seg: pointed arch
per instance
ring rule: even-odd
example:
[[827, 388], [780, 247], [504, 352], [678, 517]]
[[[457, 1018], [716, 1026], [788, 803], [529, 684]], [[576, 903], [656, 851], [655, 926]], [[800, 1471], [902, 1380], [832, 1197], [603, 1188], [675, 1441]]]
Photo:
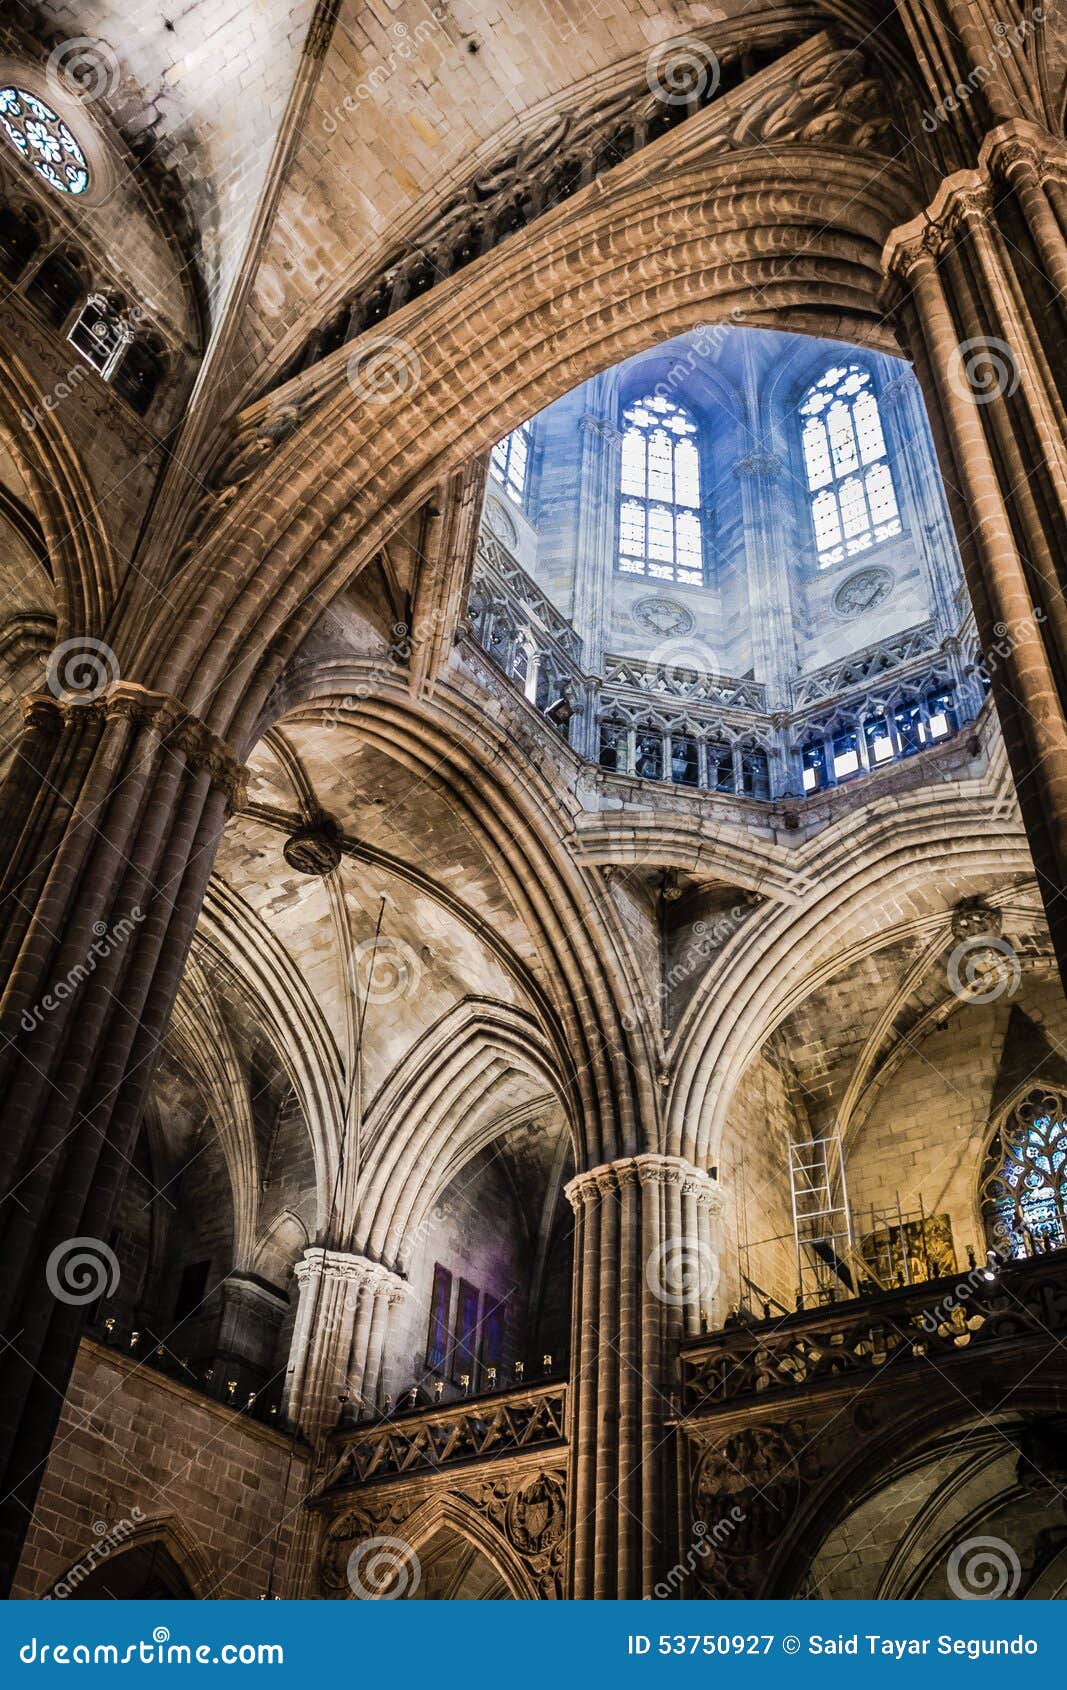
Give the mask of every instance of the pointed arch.
[[425, 1550], [436, 1534], [443, 1531], [451, 1532], [473, 1546], [496, 1570], [505, 1584], [512, 1600], [537, 1600], [542, 1594], [534, 1585], [521, 1559], [501, 1535], [496, 1532], [474, 1506], [461, 1496], [446, 1492], [427, 1499], [410, 1517], [404, 1526], [404, 1536], [416, 1555]]
[[[463, 1166], [500, 1135], [503, 1126], [518, 1124], [554, 1100], [566, 1111], [564, 1095], [550, 1046], [534, 1018], [492, 1000], [466, 999], [445, 1015], [401, 1062], [368, 1111], [360, 1198], [355, 1231], [365, 1250], [375, 1258], [403, 1270], [404, 1239], [417, 1233], [422, 1217]], [[514, 1102], [516, 1085], [524, 1079], [529, 1095], [517, 1107]]]

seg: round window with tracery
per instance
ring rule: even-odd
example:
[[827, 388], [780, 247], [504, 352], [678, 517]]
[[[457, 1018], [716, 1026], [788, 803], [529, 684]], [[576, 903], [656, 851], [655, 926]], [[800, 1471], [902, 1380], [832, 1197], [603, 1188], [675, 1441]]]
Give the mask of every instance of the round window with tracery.
[[39, 97], [15, 86], [0, 87], [0, 122], [10, 143], [43, 179], [56, 191], [72, 195], [83, 194], [89, 185], [89, 170], [86, 158], [77, 140], [65, 122]]

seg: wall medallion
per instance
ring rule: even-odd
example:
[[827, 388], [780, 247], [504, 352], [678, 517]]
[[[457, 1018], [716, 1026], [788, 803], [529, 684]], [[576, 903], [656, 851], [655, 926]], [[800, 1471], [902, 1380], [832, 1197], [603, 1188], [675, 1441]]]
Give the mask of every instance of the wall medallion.
[[514, 546], [517, 541], [517, 531], [511, 516], [498, 500], [490, 496], [485, 504], [485, 519], [491, 531], [508, 545]]
[[889, 570], [878, 567], [868, 567], [855, 572], [839, 586], [834, 594], [832, 602], [833, 609], [841, 616], [850, 618], [862, 615], [882, 602], [892, 590], [893, 576]]
[[645, 631], [653, 632], [661, 638], [674, 638], [691, 632], [695, 626], [695, 619], [686, 607], [672, 600], [662, 597], [649, 597], [640, 600], [633, 605], [631, 612], [634, 622]]

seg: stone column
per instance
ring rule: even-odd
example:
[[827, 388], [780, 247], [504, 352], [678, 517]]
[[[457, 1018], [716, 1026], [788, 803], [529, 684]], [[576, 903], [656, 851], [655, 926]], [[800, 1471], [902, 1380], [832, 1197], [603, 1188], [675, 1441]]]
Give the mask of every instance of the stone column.
[[1067, 975], [1067, 721], [1067, 566], [1062, 549], [1067, 523], [1067, 428], [1063, 392], [1067, 369], [1067, 310], [1059, 278], [1067, 282], [1067, 148], [1026, 122], [1005, 123], [984, 140], [977, 168], [947, 177], [925, 214], [892, 233], [886, 247], [887, 295], [926, 394], [983, 649], [998, 651], [993, 673], [994, 693], [1061, 972]]
[[766, 686], [768, 711], [790, 709], [792, 683], [797, 671], [796, 643], [781, 506], [780, 483], [784, 466], [782, 459], [773, 453], [753, 452], [737, 460], [732, 467], [740, 488], [754, 677]]
[[244, 774], [226, 748], [173, 698], [123, 682], [94, 695], [40, 695], [25, 707], [27, 728], [0, 793], [7, 847], [0, 869], [0, 979], [0, 1079], [5, 1101], [5, 1127], [0, 1146], [0, 1325], [6, 1345], [0, 1399], [0, 1585], [10, 1581], [56, 1424], [87, 1306], [113, 1283], [118, 1267], [106, 1244], [160, 1046], [228, 809], [242, 791]]
[[673, 1454], [668, 1429], [677, 1347], [683, 1337], [698, 1332], [719, 1275], [710, 1226], [721, 1205], [718, 1190], [711, 1177], [680, 1158], [648, 1154], [619, 1160], [577, 1175], [566, 1189], [575, 1214], [575, 1338], [569, 1400], [573, 1509], [572, 1594], [576, 1599], [649, 1597], [675, 1556]]
[[360, 1255], [312, 1246], [294, 1268], [299, 1298], [283, 1401], [285, 1416], [314, 1443], [336, 1426], [344, 1397], [359, 1405], [374, 1398], [388, 1326], [388, 1312], [406, 1294], [407, 1282], [386, 1268]]
[[580, 418], [578, 425], [581, 447], [572, 623], [583, 642], [583, 666], [594, 673], [603, 673], [606, 626], [610, 605], [608, 589], [613, 578], [616, 527], [616, 507], [621, 469], [621, 433], [608, 419], [587, 413]]
[[932, 618], [942, 639], [955, 635], [962, 620], [958, 600], [960, 584], [959, 556], [931, 439], [919, 385], [912, 371], [905, 371], [884, 386], [878, 396], [890, 458], [899, 476], [905, 520], [922, 562]]

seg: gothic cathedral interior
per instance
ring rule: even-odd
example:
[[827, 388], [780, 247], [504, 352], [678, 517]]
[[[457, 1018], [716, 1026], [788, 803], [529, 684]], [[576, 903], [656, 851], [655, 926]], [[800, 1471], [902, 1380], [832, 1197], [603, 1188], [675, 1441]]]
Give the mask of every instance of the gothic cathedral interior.
[[0, 1565], [11, 1596], [404, 1599], [937, 1597], [990, 1577], [1011, 1597], [1067, 1595], [1067, 11], [1062, 0], [676, 0], [260, 0], [18, 0], [0, 21], [0, 1166]]

